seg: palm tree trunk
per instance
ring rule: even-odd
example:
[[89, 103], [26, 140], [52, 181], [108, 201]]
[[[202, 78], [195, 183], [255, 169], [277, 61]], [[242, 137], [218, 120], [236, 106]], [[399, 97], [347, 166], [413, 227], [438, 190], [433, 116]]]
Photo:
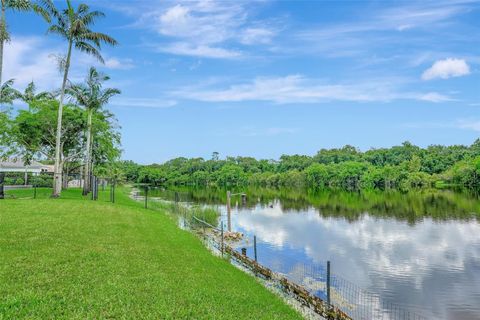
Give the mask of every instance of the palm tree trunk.
[[2, 83], [3, 61], [3, 55], [6, 32], [6, 20], [5, 9], [6, 11], [5, 4], [5, 0], [1, 0], [1, 17], [0, 26], [2, 29], [1, 31], [2, 33], [0, 41], [0, 86]]
[[90, 191], [91, 186], [90, 185], [90, 178], [89, 180], [90, 172], [91, 153], [92, 151], [91, 147], [92, 135], [92, 123], [93, 109], [89, 109], [88, 111], [87, 128], [87, 132], [86, 153], [84, 169], [84, 178], [83, 195], [87, 195]]
[[62, 188], [62, 168], [63, 170], [60, 151], [61, 147], [62, 129], [63, 103], [69, 68], [72, 48], [72, 41], [70, 38], [68, 49], [65, 66], [64, 74], [61, 91], [59, 105], [57, 123], [56, 141], [55, 156], [54, 175], [54, 179], [53, 192], [52, 197], [56, 198], [60, 196]]

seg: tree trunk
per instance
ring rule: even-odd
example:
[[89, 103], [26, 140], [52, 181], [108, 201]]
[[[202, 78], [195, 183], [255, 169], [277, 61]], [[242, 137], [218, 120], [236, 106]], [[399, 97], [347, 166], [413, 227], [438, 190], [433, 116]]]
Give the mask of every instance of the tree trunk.
[[5, 9], [6, 11], [5, 4], [5, 0], [1, 0], [1, 18], [0, 25], [2, 29], [1, 31], [2, 33], [0, 40], [0, 86], [2, 83], [3, 63], [3, 55], [6, 32], [6, 22]]
[[55, 156], [54, 175], [54, 179], [53, 192], [52, 197], [56, 198], [61, 195], [62, 185], [62, 167], [60, 149], [61, 149], [62, 127], [63, 102], [68, 75], [69, 68], [72, 48], [72, 40], [69, 40], [69, 44], [68, 49], [65, 66], [64, 74], [61, 91], [59, 105], [57, 123], [56, 141]]
[[89, 109], [88, 111], [87, 128], [87, 132], [86, 153], [85, 157], [84, 174], [84, 180], [83, 195], [87, 195], [91, 190], [90, 181], [89, 176], [90, 178], [90, 172], [91, 154], [92, 150], [91, 146], [92, 138], [92, 123], [93, 109]]

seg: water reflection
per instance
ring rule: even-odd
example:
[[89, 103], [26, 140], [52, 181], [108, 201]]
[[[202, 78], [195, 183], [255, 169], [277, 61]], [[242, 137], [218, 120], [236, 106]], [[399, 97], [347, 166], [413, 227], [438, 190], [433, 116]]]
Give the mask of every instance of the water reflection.
[[[360, 193], [299, 191], [283, 190], [247, 190], [248, 197], [246, 205], [235, 205], [237, 201], [232, 200], [232, 229], [258, 236], [258, 254], [260, 262], [281, 272], [303, 275], [302, 283], [322, 288], [322, 282], [306, 275], [305, 265], [319, 266], [321, 272], [326, 260], [331, 260], [334, 273], [385, 299], [399, 304], [433, 319], [480, 319], [480, 205], [477, 197], [463, 193], [437, 190], [406, 194], [373, 192]], [[222, 190], [195, 189], [181, 194], [185, 199], [196, 203], [223, 204], [227, 200]], [[158, 193], [169, 199], [170, 191]], [[221, 218], [226, 220], [226, 208], [222, 206], [225, 215]]]

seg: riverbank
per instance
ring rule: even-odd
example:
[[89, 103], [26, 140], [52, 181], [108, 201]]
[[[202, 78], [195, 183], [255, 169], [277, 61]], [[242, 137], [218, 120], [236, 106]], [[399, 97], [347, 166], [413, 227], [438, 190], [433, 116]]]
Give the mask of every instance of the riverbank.
[[[0, 202], [0, 279], [0, 318], [147, 318], [180, 319], [190, 318], [203, 319], [302, 319], [299, 315], [254, 279], [223, 260], [210, 254], [196, 237], [177, 228], [174, 221], [162, 213], [142, 209], [140, 204], [128, 199], [128, 194], [123, 190], [117, 191], [116, 204], [107, 203], [108, 196], [101, 193], [98, 202], [81, 200], [80, 190], [70, 190], [62, 200], [44, 199], [6, 200]], [[42, 198], [44, 190], [38, 190], [37, 197]]]

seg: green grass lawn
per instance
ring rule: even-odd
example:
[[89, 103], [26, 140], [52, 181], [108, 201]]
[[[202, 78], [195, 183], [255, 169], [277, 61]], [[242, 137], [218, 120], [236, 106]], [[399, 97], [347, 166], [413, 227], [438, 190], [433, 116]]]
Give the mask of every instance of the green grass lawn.
[[[49, 189], [39, 189], [37, 195], [39, 199], [14, 199], [0, 200], [0, 319], [104, 318], [123, 319], [130, 318], [149, 319], [300, 319], [299, 315], [250, 276], [233, 267], [226, 261], [212, 255], [195, 236], [178, 228], [173, 220], [161, 212], [143, 209], [141, 204], [129, 199], [124, 188], [117, 192], [117, 203], [111, 205], [107, 192], [101, 192], [99, 201], [94, 202], [81, 197], [79, 189], [70, 190], [62, 194], [62, 199], [48, 199]], [[7, 192], [20, 198], [27, 190]]]

